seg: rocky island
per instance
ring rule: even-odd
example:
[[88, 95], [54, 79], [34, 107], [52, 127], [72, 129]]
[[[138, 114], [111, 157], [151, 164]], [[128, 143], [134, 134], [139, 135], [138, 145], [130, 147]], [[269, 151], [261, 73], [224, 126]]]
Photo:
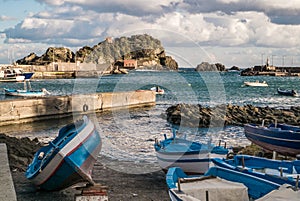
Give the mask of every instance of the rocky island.
[[68, 48], [64, 47], [49, 47], [43, 55], [39, 56], [34, 53], [31, 53], [27, 56], [16, 61], [16, 64], [31, 71], [32, 70], [36, 72], [73, 72], [72, 76], [97, 76], [101, 74], [125, 73], [129, 70], [136, 69], [159, 70], [178, 70], [178, 64], [171, 56], [167, 56], [165, 50], [160, 41], [147, 34], [135, 35], [128, 37], [125, 36], [118, 38], [107, 37], [104, 41], [100, 42], [92, 47], [85, 46], [76, 51], [75, 53]]

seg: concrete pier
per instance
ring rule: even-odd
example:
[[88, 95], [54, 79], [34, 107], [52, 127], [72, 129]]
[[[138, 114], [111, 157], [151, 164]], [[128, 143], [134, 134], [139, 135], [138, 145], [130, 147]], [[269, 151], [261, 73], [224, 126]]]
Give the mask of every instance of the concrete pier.
[[6, 144], [2, 143], [0, 143], [0, 159], [1, 157], [0, 164], [0, 181], [1, 185], [0, 192], [0, 200], [3, 201], [17, 201], [17, 199], [13, 182], [9, 166], [9, 163], [7, 153], [7, 149]]
[[39, 98], [21, 99], [8, 100], [0, 101], [0, 126], [9, 124], [30, 122], [34, 121], [69, 116], [72, 114], [98, 112], [106, 110], [123, 109], [134, 107], [152, 106], [155, 105], [156, 97], [155, 92], [148, 90], [136, 90], [138, 91], [117, 92], [85, 94], [81, 95], [63, 96], [52, 96]]

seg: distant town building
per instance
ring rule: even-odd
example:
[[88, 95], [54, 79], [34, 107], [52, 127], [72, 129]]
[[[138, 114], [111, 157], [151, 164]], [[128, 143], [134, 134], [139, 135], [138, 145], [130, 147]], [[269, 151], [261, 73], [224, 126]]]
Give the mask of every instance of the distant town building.
[[124, 62], [124, 68], [136, 69], [137, 67], [137, 60], [129, 59], [125, 59]]

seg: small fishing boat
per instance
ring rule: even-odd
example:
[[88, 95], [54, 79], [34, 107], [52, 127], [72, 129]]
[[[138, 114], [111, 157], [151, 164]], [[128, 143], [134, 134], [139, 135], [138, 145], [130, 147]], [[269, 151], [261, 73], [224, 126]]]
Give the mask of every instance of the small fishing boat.
[[50, 92], [43, 88], [39, 90], [32, 90], [29, 80], [25, 80], [24, 83], [24, 89], [12, 89], [4, 88], [5, 95], [12, 96], [29, 97], [38, 97], [43, 96], [50, 95]]
[[93, 185], [96, 183], [91, 179], [91, 175], [94, 164], [101, 149], [101, 141], [100, 136], [93, 123], [87, 116], [83, 116], [83, 118], [71, 124], [67, 125], [60, 129], [57, 137], [46, 146], [43, 147], [35, 153], [33, 160], [27, 169], [26, 174], [27, 179], [31, 180], [37, 187], [37, 188], [50, 191], [59, 190], [66, 188], [80, 182], [87, 182]]
[[298, 96], [298, 93], [294, 90], [285, 90], [278, 88], [277, 90], [278, 94], [288, 96]]
[[24, 90], [10, 89], [4, 88], [5, 95], [13, 96], [28, 97], [36, 97], [45, 96], [51, 94], [44, 88], [43, 88], [40, 90]]
[[300, 127], [284, 124], [279, 124], [275, 123], [268, 126], [263, 126], [251, 124], [244, 124], [244, 132], [247, 139], [261, 147], [267, 150], [274, 151], [281, 154], [286, 155], [295, 156], [300, 153]]
[[300, 160], [289, 161], [285, 160], [276, 160], [246, 155], [237, 155], [232, 159], [211, 159], [216, 166], [238, 171], [268, 180], [281, 185], [286, 184], [293, 186], [298, 187], [300, 170]]
[[259, 82], [258, 80], [254, 82], [250, 82], [248, 81], [244, 82], [244, 85], [247, 86], [262, 87], [266, 87], [269, 85], [265, 82], [267, 81]]
[[216, 146], [211, 143], [200, 143], [191, 141], [181, 138], [176, 137], [176, 133], [173, 131], [173, 137], [167, 138], [165, 134], [165, 139], [159, 142], [156, 138], [154, 146], [158, 162], [163, 171], [167, 172], [168, 168], [173, 167], [179, 167], [183, 169], [187, 174], [203, 174], [210, 168], [211, 158], [222, 158], [226, 157], [229, 152], [227, 148], [220, 145]]
[[160, 95], [164, 94], [164, 89], [163, 89], [158, 86], [154, 86], [156, 87], [152, 87], [151, 90], [155, 92], [156, 94]]
[[166, 181], [169, 189], [169, 195], [172, 201], [193, 200], [193, 201], [204, 200], [217, 201], [221, 200], [242, 201], [248, 201], [250, 197], [250, 199], [257, 199], [262, 197], [274, 190], [279, 189], [281, 185], [265, 179], [252, 175], [235, 170], [221, 167], [211, 167], [204, 175], [193, 176], [189, 176], [183, 172], [181, 168], [175, 167], [169, 169], [166, 177]]

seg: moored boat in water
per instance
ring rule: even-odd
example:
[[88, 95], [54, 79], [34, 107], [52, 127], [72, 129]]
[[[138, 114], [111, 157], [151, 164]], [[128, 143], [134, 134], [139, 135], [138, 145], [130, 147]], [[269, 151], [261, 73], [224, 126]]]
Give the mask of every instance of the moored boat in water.
[[244, 83], [245, 86], [249, 86], [260, 87], [266, 87], [269, 85], [265, 82], [267, 81], [259, 82], [258, 80], [254, 82], [246, 81]]
[[285, 90], [278, 88], [277, 90], [278, 94], [288, 96], [298, 96], [298, 93], [294, 90]]
[[93, 185], [95, 184], [91, 177], [91, 175], [94, 164], [101, 149], [101, 141], [99, 133], [98, 133], [94, 124], [86, 115], [83, 118], [71, 124], [67, 125], [60, 129], [58, 136], [46, 146], [43, 147], [35, 153], [33, 160], [27, 169], [26, 174], [27, 179], [31, 180], [39, 189], [48, 190], [48, 191], [59, 190], [66, 188], [80, 182], [87, 182]]
[[156, 87], [152, 87], [151, 90], [155, 92], [156, 94], [160, 95], [164, 94], [164, 89], [163, 89], [158, 86], [154, 86]]
[[12, 89], [4, 88], [5, 95], [12, 96], [29, 97], [39, 97], [43, 96], [50, 95], [50, 92], [43, 88], [39, 90], [33, 90], [31, 87], [30, 81], [29, 80], [25, 80], [24, 83], [24, 89]]
[[247, 139], [256, 144], [267, 150], [274, 151], [284, 155], [288, 155], [295, 156], [300, 153], [300, 127], [286, 124], [279, 124], [271, 124], [268, 126], [263, 126], [251, 124], [244, 124], [244, 132]]
[[4, 67], [0, 69], [0, 81], [5, 82], [11, 82], [22, 81], [30, 79], [33, 75], [35, 73], [31, 72], [24, 72], [23, 69], [19, 68]]

